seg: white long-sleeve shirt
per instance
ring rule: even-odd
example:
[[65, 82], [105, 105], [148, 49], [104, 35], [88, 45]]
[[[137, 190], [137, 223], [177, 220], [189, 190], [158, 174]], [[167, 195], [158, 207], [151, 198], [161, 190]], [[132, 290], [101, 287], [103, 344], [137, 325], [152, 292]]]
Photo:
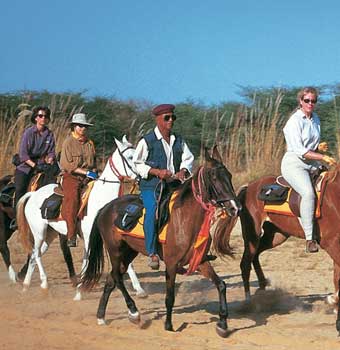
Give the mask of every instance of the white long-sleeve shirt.
[[319, 145], [320, 139], [320, 120], [316, 113], [313, 113], [311, 119], [307, 118], [301, 109], [298, 109], [288, 120], [283, 130], [287, 146], [287, 152], [292, 152], [296, 154], [301, 158], [309, 151], [315, 151]]
[[[137, 145], [135, 153], [133, 159], [136, 169], [137, 173], [143, 178], [147, 178], [149, 171], [151, 167], [145, 163], [147, 159], [149, 153], [147, 144], [144, 138], [142, 138]], [[173, 150], [172, 148], [176, 138], [174, 134], [170, 134], [170, 144], [167, 143], [162, 136], [157, 126], [153, 129], [158, 140], [161, 140], [166, 155], [167, 161], [167, 169], [171, 171], [175, 175], [175, 171], [173, 161]], [[194, 159], [193, 155], [185, 142], [183, 140], [183, 150], [180, 169], [186, 168], [191, 174]]]

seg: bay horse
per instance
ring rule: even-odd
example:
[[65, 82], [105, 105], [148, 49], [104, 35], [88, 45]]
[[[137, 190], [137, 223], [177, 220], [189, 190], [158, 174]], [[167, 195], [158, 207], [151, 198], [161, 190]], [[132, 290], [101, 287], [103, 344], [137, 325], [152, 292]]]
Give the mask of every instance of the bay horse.
[[[40, 257], [48, 250], [49, 246], [59, 232], [59, 238], [63, 241], [63, 246], [67, 247], [67, 258], [64, 257], [67, 263], [72, 283], [77, 286], [77, 280], [75, 275], [71, 253], [66, 243], [67, 228], [65, 220], [49, 220], [42, 218], [41, 212], [40, 208], [44, 200], [53, 194], [57, 184], [53, 184], [43, 187], [35, 192], [27, 192], [20, 200], [17, 207], [17, 218], [19, 234], [21, 240], [24, 247], [31, 256], [24, 282], [24, 290], [28, 290], [35, 266], [38, 265], [41, 282], [41, 288], [46, 289], [48, 288], [47, 276]], [[87, 249], [92, 225], [98, 210], [113, 199], [119, 196], [122, 184], [125, 179], [135, 177], [135, 173], [132, 166], [132, 158], [135, 150], [124, 136], [121, 142], [115, 139], [117, 148], [109, 158], [103, 172], [94, 184], [89, 197], [87, 205], [86, 213], [80, 222], [80, 227], [84, 241], [84, 252], [82, 266], [82, 270], [87, 265]], [[128, 272], [132, 281], [133, 285], [139, 296], [146, 296], [146, 292], [142, 288], [132, 267], [130, 265]], [[82, 300], [81, 291], [78, 285], [74, 300]]]
[[[223, 164], [220, 156], [215, 145], [211, 156], [206, 149], [204, 165], [199, 167], [189, 179], [180, 187], [168, 221], [166, 241], [162, 245], [159, 253], [165, 264], [166, 292], [165, 302], [166, 306], [166, 313], [165, 330], [173, 332], [172, 311], [175, 299], [175, 282], [177, 271], [184, 266], [190, 263], [195, 256], [195, 244], [204, 226], [207, 231], [207, 245], [202, 248], [202, 257], [196, 264], [196, 270], [213, 282], [217, 289], [219, 297], [219, 320], [216, 326], [217, 333], [223, 337], [227, 336], [227, 325], [228, 309], [226, 299], [226, 284], [218, 276], [211, 265], [207, 256], [211, 242], [209, 234], [210, 213], [217, 208], [223, 208], [228, 215], [237, 215], [240, 206], [232, 185], [232, 175]], [[86, 269], [82, 276], [82, 286], [87, 290], [91, 289], [100, 279], [104, 266], [104, 244], [110, 259], [112, 270], [108, 275], [100, 301], [97, 313], [97, 324], [105, 324], [105, 314], [109, 296], [116, 286], [121, 291], [127, 306], [129, 320], [135, 323], [139, 322], [140, 315], [135, 303], [126, 289], [123, 280], [123, 274], [128, 266], [139, 253], [147, 255], [143, 240], [132, 236], [122, 235], [114, 224], [119, 208], [116, 200], [108, 204], [99, 211], [91, 232], [89, 250], [89, 261]], [[222, 254], [230, 254], [229, 245], [225, 244], [226, 249], [218, 252]], [[218, 238], [215, 234], [213, 238], [223, 240], [223, 236]]]
[[[249, 282], [251, 267], [252, 263], [258, 279], [260, 289], [265, 289], [267, 282], [262, 269], [259, 259], [260, 254], [264, 251], [275, 247], [283, 243], [291, 236], [305, 239], [305, 236], [297, 217], [283, 215], [276, 213], [269, 213], [264, 210], [264, 202], [259, 200], [257, 197], [263, 185], [275, 183], [275, 177], [267, 176], [248, 184], [239, 191], [238, 197], [242, 206], [242, 210], [240, 214], [241, 223], [244, 242], [244, 252], [240, 264], [242, 277], [246, 299], [250, 299], [250, 289]], [[317, 239], [321, 248], [325, 250], [334, 262], [334, 285], [337, 292], [336, 302], [338, 303], [339, 299], [340, 281], [339, 275], [340, 257], [340, 230], [338, 226], [340, 219], [340, 166], [338, 165], [335, 169], [331, 170], [326, 173], [324, 181], [326, 181], [325, 188], [321, 204], [321, 217], [315, 220], [316, 230], [319, 233]], [[336, 328], [340, 336], [340, 312], [338, 307], [336, 324]], [[230, 231], [237, 220], [230, 220], [229, 226]]]

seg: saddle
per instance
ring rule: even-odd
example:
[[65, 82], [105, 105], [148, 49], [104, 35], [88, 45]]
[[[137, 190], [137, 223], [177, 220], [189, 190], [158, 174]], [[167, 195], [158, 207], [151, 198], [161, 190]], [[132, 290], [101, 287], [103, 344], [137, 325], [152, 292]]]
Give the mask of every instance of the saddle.
[[[41, 207], [41, 214], [44, 219], [54, 220], [58, 221], [63, 219], [61, 216], [61, 210], [64, 194], [63, 190], [60, 184], [54, 189], [53, 194], [44, 200]], [[77, 215], [77, 218], [82, 219], [86, 213], [86, 209], [89, 197], [95, 181], [90, 181], [83, 189], [81, 195], [81, 201], [80, 208]]]
[[[130, 232], [136, 227], [139, 222], [139, 220], [145, 213], [143, 203], [139, 195], [135, 194], [130, 194], [120, 197], [116, 198], [113, 202], [113, 207], [115, 211], [116, 208], [117, 215], [114, 221], [115, 226], [122, 230], [126, 232]], [[156, 229], [159, 233], [166, 224], [169, 218], [169, 205], [171, 194], [167, 193], [166, 195], [161, 196], [160, 202], [158, 204], [156, 214]]]
[[2, 188], [0, 192], [0, 203], [1, 203], [5, 206], [11, 206], [13, 205], [15, 189], [15, 184], [14, 182], [10, 182]]
[[[257, 198], [265, 202], [264, 210], [269, 213], [273, 213], [291, 216], [295, 216], [300, 217], [300, 207], [301, 197], [289, 184], [282, 176], [278, 176], [274, 184], [264, 185]], [[315, 217], [318, 218], [321, 214], [321, 202], [326, 183], [324, 176], [327, 173], [323, 170], [317, 175], [311, 174], [312, 183], [314, 187], [316, 195], [316, 202]]]

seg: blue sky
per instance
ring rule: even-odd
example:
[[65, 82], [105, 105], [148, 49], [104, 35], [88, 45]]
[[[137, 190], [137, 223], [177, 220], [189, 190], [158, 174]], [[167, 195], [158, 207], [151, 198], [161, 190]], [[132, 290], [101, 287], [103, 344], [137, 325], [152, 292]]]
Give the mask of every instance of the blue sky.
[[175, 0], [169, 1], [157, 0], [96, 0], [67, 0], [49, 1], [35, 0], [27, 1], [12, 0], [0, 3], [1, 52], [0, 57], [0, 93], [28, 89], [55, 92], [85, 92], [90, 96], [113, 96], [122, 100], [135, 99], [158, 103], [168, 102], [176, 103], [191, 99], [208, 105], [240, 100], [240, 86], [263, 87], [331, 84], [340, 82], [340, 0], [299, 2], [295, 0], [276, 1], [234, 0]]

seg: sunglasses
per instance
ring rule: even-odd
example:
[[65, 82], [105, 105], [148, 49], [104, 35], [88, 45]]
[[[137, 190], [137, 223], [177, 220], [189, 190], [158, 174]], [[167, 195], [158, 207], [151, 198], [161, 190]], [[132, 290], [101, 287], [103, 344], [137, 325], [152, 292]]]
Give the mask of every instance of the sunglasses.
[[87, 125], [79, 124], [75, 124], [75, 126], [78, 126], [80, 128], [87, 128], [88, 126]]
[[317, 100], [307, 99], [303, 99], [304, 102], [308, 104], [310, 103], [315, 104], [317, 103]]
[[46, 116], [48, 115], [42, 114], [38, 114], [35, 116], [41, 118], [50, 119]]
[[171, 118], [173, 122], [174, 121], [177, 119], [176, 115], [164, 115], [164, 121], [169, 121]]

